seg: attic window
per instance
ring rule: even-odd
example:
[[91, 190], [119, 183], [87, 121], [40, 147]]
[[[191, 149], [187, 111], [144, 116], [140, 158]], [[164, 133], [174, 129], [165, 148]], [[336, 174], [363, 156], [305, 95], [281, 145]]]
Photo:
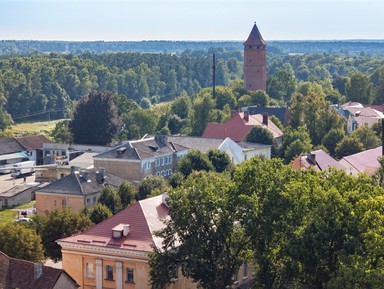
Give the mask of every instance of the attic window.
[[120, 154], [124, 153], [127, 149], [126, 147], [121, 147], [117, 149], [117, 153]]
[[157, 151], [159, 148], [160, 147], [154, 146], [149, 146], [150, 149], [154, 151]]

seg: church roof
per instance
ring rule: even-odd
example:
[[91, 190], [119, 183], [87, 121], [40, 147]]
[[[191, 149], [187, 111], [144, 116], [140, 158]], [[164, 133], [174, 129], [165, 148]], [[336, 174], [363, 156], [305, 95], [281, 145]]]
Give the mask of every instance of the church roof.
[[256, 24], [257, 23], [255, 23], [250, 34], [249, 34], [248, 38], [244, 43], [244, 45], [266, 45], [266, 43], [260, 33]]

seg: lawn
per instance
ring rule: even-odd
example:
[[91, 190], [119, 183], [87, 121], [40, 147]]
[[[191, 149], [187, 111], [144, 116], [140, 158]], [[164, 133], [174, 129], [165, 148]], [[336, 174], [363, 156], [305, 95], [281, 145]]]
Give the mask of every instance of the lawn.
[[12, 209], [1, 210], [0, 213], [0, 224], [4, 224], [5, 223], [14, 221], [17, 215], [17, 212], [13, 210], [16, 209], [24, 209], [31, 208], [35, 205], [35, 201], [31, 201], [31, 202], [18, 206], [17, 206]]
[[57, 122], [62, 121], [60, 120], [56, 120], [52, 121], [37, 122], [25, 123], [20, 123], [12, 125], [11, 127], [6, 130], [9, 131], [16, 137], [20, 137], [24, 136], [41, 134], [47, 136], [45, 137], [49, 137], [49, 135], [54, 128]]

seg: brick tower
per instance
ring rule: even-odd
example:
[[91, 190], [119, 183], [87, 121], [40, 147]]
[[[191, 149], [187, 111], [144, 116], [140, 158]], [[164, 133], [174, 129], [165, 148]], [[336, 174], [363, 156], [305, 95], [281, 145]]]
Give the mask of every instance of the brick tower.
[[255, 23], [250, 34], [248, 38], [244, 43], [244, 87], [249, 90], [254, 91], [261, 89], [261, 90], [266, 91], [266, 43], [263, 39]]

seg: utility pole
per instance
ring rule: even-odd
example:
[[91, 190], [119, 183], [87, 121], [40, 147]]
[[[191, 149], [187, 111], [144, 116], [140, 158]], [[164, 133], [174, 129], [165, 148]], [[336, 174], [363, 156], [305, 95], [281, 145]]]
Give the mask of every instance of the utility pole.
[[212, 67], [213, 73], [212, 79], [213, 85], [213, 89], [212, 93], [213, 99], [216, 99], [216, 95], [215, 84], [216, 80], [215, 78], [216, 66], [215, 53], [213, 53], [213, 63]]

